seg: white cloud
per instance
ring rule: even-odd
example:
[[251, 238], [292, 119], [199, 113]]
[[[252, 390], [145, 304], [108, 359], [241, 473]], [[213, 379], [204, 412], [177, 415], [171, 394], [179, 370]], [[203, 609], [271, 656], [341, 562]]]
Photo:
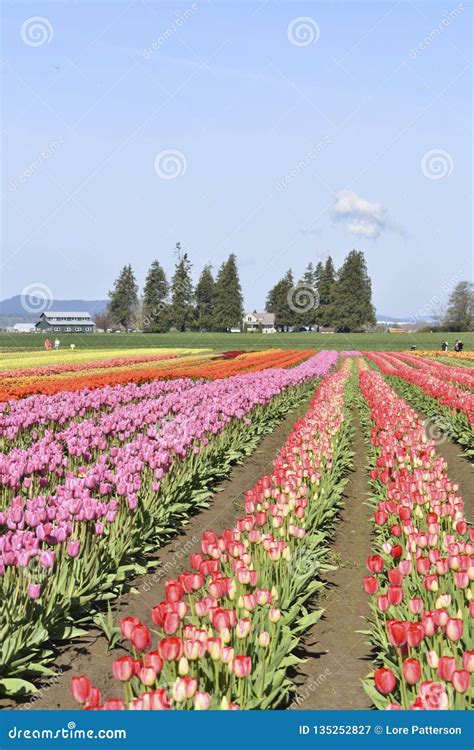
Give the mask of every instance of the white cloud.
[[387, 209], [380, 203], [373, 203], [357, 195], [354, 191], [342, 190], [336, 193], [336, 201], [333, 210], [333, 214], [334, 218], [345, 222], [347, 231], [355, 235], [373, 239], [377, 238], [387, 227]]

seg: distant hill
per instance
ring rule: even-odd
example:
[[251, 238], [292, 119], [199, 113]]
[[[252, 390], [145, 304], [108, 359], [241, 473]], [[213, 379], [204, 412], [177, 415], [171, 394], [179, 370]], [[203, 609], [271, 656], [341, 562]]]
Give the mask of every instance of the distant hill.
[[93, 316], [104, 311], [109, 300], [63, 300], [55, 299], [47, 305], [44, 299], [32, 297], [28, 297], [28, 307], [34, 312], [30, 312], [23, 307], [21, 294], [16, 296], [0, 301], [0, 327], [4, 327], [20, 323], [36, 322], [43, 311], [50, 310], [69, 312], [75, 311], [80, 312], [88, 312]]

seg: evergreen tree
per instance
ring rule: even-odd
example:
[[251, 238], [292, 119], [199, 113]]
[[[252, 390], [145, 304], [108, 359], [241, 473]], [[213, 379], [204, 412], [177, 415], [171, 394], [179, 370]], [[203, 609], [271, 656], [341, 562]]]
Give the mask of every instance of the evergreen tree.
[[191, 264], [186, 253], [182, 254], [180, 243], [176, 243], [176, 250], [179, 254], [171, 284], [170, 324], [179, 331], [184, 332], [188, 328], [192, 326], [195, 319], [194, 298], [193, 287], [191, 277]]
[[375, 312], [372, 302], [371, 282], [367, 270], [365, 259], [363, 253], [353, 249], [346, 258], [339, 272], [338, 279], [335, 286], [334, 299], [332, 311], [333, 317], [333, 323], [338, 331], [348, 332], [361, 330], [376, 323]]
[[169, 317], [169, 307], [167, 303], [167, 299], [169, 291], [169, 285], [164, 270], [159, 262], [156, 259], [151, 265], [146, 278], [143, 296], [143, 314], [145, 330], [157, 332], [162, 332], [167, 330]]
[[131, 265], [125, 265], [115, 282], [113, 289], [109, 292], [110, 302], [108, 308], [114, 320], [125, 328], [129, 327], [132, 321], [135, 309], [138, 304], [138, 286]]
[[444, 329], [452, 331], [472, 331], [474, 328], [474, 289], [473, 284], [467, 281], [461, 281], [456, 286], [450, 296], [448, 306], [443, 324]]
[[316, 317], [316, 321], [319, 326], [330, 326], [334, 323], [332, 322], [336, 279], [336, 274], [331, 255], [329, 256], [324, 265], [320, 262], [317, 266], [315, 272], [315, 282], [318, 301], [318, 305]]
[[304, 326], [312, 326], [316, 324], [317, 320], [318, 295], [316, 287], [316, 270], [310, 262], [295, 289], [293, 302], [296, 312], [299, 313], [297, 322]]
[[243, 297], [238, 272], [235, 254], [231, 253], [228, 259], [220, 267], [215, 284], [214, 325], [215, 330], [225, 331], [233, 327], [241, 326], [244, 312], [243, 307]]
[[200, 330], [212, 330], [214, 319], [215, 289], [215, 283], [210, 265], [205, 265], [202, 272], [196, 287], [195, 295], [196, 301], [196, 310], [197, 324]]
[[266, 311], [275, 314], [275, 327], [279, 330], [283, 331], [295, 324], [296, 320], [294, 299], [295, 297], [295, 287], [293, 275], [290, 268], [283, 278], [279, 280], [275, 286], [268, 293], [266, 304]]

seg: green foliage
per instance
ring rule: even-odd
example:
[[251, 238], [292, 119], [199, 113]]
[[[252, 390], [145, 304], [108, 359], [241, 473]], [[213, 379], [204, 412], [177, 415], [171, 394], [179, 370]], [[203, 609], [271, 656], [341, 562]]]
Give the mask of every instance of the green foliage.
[[318, 263], [315, 273], [315, 283], [318, 300], [318, 305], [316, 313], [316, 321], [319, 326], [330, 326], [334, 325], [333, 317], [334, 315], [335, 290], [336, 286], [336, 273], [331, 255], [330, 255], [324, 264]]
[[179, 254], [179, 258], [175, 266], [175, 272], [171, 284], [171, 295], [170, 320], [171, 326], [182, 332], [192, 327], [195, 320], [194, 295], [193, 287], [191, 277], [191, 263], [188, 258], [187, 253], [181, 254], [181, 246], [178, 242], [175, 249]]
[[138, 304], [138, 287], [133, 270], [131, 265], [125, 265], [122, 270], [114, 285], [113, 289], [109, 292], [110, 301], [109, 306], [109, 310], [114, 320], [126, 329], [130, 326], [133, 318], [134, 312]]
[[332, 314], [333, 324], [339, 332], [348, 332], [362, 330], [376, 324], [375, 312], [372, 302], [371, 282], [368, 274], [364, 256], [362, 252], [354, 250], [349, 253], [339, 272], [337, 281], [334, 288], [334, 298], [332, 304]]
[[151, 265], [146, 278], [143, 295], [143, 310], [145, 321], [145, 330], [149, 331], [160, 332], [167, 330], [169, 323], [169, 308], [167, 301], [169, 290], [169, 285], [164, 270], [159, 262], [156, 259]]
[[243, 305], [243, 297], [238, 272], [235, 253], [231, 253], [226, 261], [220, 267], [215, 284], [214, 326], [214, 330], [221, 331], [225, 331], [235, 327], [241, 327], [244, 312]]
[[467, 281], [461, 281], [455, 287], [450, 297], [448, 306], [443, 324], [444, 329], [450, 331], [474, 331], [474, 285]]
[[296, 313], [290, 306], [293, 296], [295, 287], [293, 275], [290, 268], [283, 278], [272, 288], [268, 294], [265, 308], [267, 312], [274, 313], [275, 317], [275, 325], [277, 329], [284, 330], [288, 327], [295, 325]]
[[215, 283], [210, 265], [205, 265], [203, 269], [197, 285], [195, 293], [196, 303], [196, 316], [198, 328], [202, 331], [213, 330], [215, 298], [216, 294]]

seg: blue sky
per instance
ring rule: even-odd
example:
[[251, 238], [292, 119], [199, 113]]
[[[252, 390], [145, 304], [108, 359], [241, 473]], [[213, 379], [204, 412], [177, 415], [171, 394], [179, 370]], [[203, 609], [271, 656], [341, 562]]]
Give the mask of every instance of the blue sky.
[[44, 2], [3, 4], [3, 162], [2, 297], [13, 296], [32, 284], [46, 285], [57, 298], [103, 298], [123, 264], [131, 262], [141, 284], [154, 257], [171, 273], [178, 239], [193, 260], [195, 276], [207, 261], [216, 269], [232, 250], [237, 254], [247, 308], [263, 308], [266, 292], [290, 266], [298, 278], [309, 261], [318, 262], [331, 253], [337, 266], [352, 247], [365, 251], [378, 312], [414, 316], [436, 297], [442, 307], [453, 278], [469, 278], [472, 273], [471, 27], [473, 7], [468, 3], [388, 2], [163, 2]]

